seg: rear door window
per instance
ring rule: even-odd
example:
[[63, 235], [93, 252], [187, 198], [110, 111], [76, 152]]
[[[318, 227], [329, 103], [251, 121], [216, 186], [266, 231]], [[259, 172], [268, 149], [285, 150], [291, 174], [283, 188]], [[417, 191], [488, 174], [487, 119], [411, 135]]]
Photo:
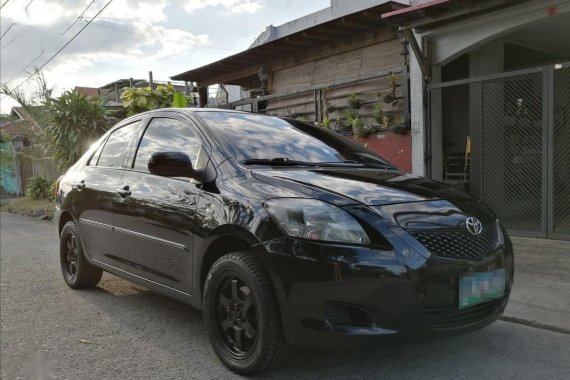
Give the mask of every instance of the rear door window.
[[128, 151], [129, 144], [137, 130], [140, 123], [140, 120], [122, 127], [116, 130], [110, 135], [101, 151], [97, 162], [97, 166], [110, 167], [122, 167], [125, 156]]

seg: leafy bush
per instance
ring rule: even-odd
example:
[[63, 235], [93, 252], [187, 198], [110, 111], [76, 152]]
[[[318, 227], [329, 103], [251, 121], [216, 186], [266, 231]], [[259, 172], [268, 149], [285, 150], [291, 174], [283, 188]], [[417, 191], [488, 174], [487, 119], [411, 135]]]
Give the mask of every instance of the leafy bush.
[[88, 97], [75, 91], [66, 91], [58, 98], [49, 98], [46, 102], [46, 111], [49, 122], [45, 130], [52, 146], [53, 157], [60, 169], [66, 169], [74, 163], [110, 126], [110, 122], [106, 115], [100, 99], [96, 97]]
[[26, 196], [34, 200], [38, 200], [49, 199], [51, 196], [52, 181], [50, 181], [46, 178], [42, 176], [31, 177], [26, 188]]
[[121, 97], [124, 107], [128, 110], [127, 115], [130, 116], [143, 112], [155, 109], [171, 107], [173, 103], [175, 90], [174, 86], [170, 84], [166, 85], [158, 85], [154, 91], [151, 87], [137, 88], [124, 88]]

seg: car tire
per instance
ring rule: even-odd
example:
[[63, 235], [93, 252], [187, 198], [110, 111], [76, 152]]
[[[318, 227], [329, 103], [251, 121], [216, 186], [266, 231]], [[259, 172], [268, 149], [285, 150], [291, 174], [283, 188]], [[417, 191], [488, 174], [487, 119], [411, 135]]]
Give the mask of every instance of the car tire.
[[206, 279], [203, 299], [204, 323], [212, 346], [217, 356], [228, 369], [242, 375], [250, 375], [260, 373], [276, 367], [285, 359], [288, 347], [284, 337], [278, 305], [269, 277], [262, 262], [251, 252], [229, 253], [217, 260], [211, 268]]
[[74, 221], [69, 221], [63, 227], [60, 238], [60, 260], [63, 277], [68, 286], [75, 289], [92, 287], [98, 284], [102, 276], [103, 271], [101, 269], [91, 265], [85, 257], [82, 246], [78, 229]]

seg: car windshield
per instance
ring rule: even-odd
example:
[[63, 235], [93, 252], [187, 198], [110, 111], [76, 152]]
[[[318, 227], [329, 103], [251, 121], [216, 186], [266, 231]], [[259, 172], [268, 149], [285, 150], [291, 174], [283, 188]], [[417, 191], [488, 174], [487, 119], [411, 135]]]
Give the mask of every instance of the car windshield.
[[379, 156], [353, 141], [325, 128], [294, 120], [265, 115], [229, 112], [200, 112], [199, 116], [216, 135], [222, 138], [234, 157], [239, 161], [245, 164], [284, 166], [310, 165], [329, 166], [369, 166], [393, 169], [392, 165]]

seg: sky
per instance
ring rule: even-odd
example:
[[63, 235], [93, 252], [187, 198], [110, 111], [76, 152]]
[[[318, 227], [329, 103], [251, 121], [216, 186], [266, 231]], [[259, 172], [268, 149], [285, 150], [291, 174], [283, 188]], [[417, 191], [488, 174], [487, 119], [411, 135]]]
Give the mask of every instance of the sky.
[[[12, 89], [18, 87], [29, 94], [35, 91], [36, 77], [28, 78], [35, 67], [41, 67], [49, 87], [54, 87], [54, 95], [75, 87], [100, 87], [116, 80], [125, 78], [146, 79], [150, 70], [155, 80], [167, 81], [171, 76], [218, 60], [246, 49], [268, 25], [279, 25], [330, 6], [330, 0], [112, 0], [66, 0], [0, 0], [0, 81]], [[2, 94], [0, 98], [0, 113], [8, 113], [16, 103]], [[69, 43], [60, 53], [55, 53]]]

